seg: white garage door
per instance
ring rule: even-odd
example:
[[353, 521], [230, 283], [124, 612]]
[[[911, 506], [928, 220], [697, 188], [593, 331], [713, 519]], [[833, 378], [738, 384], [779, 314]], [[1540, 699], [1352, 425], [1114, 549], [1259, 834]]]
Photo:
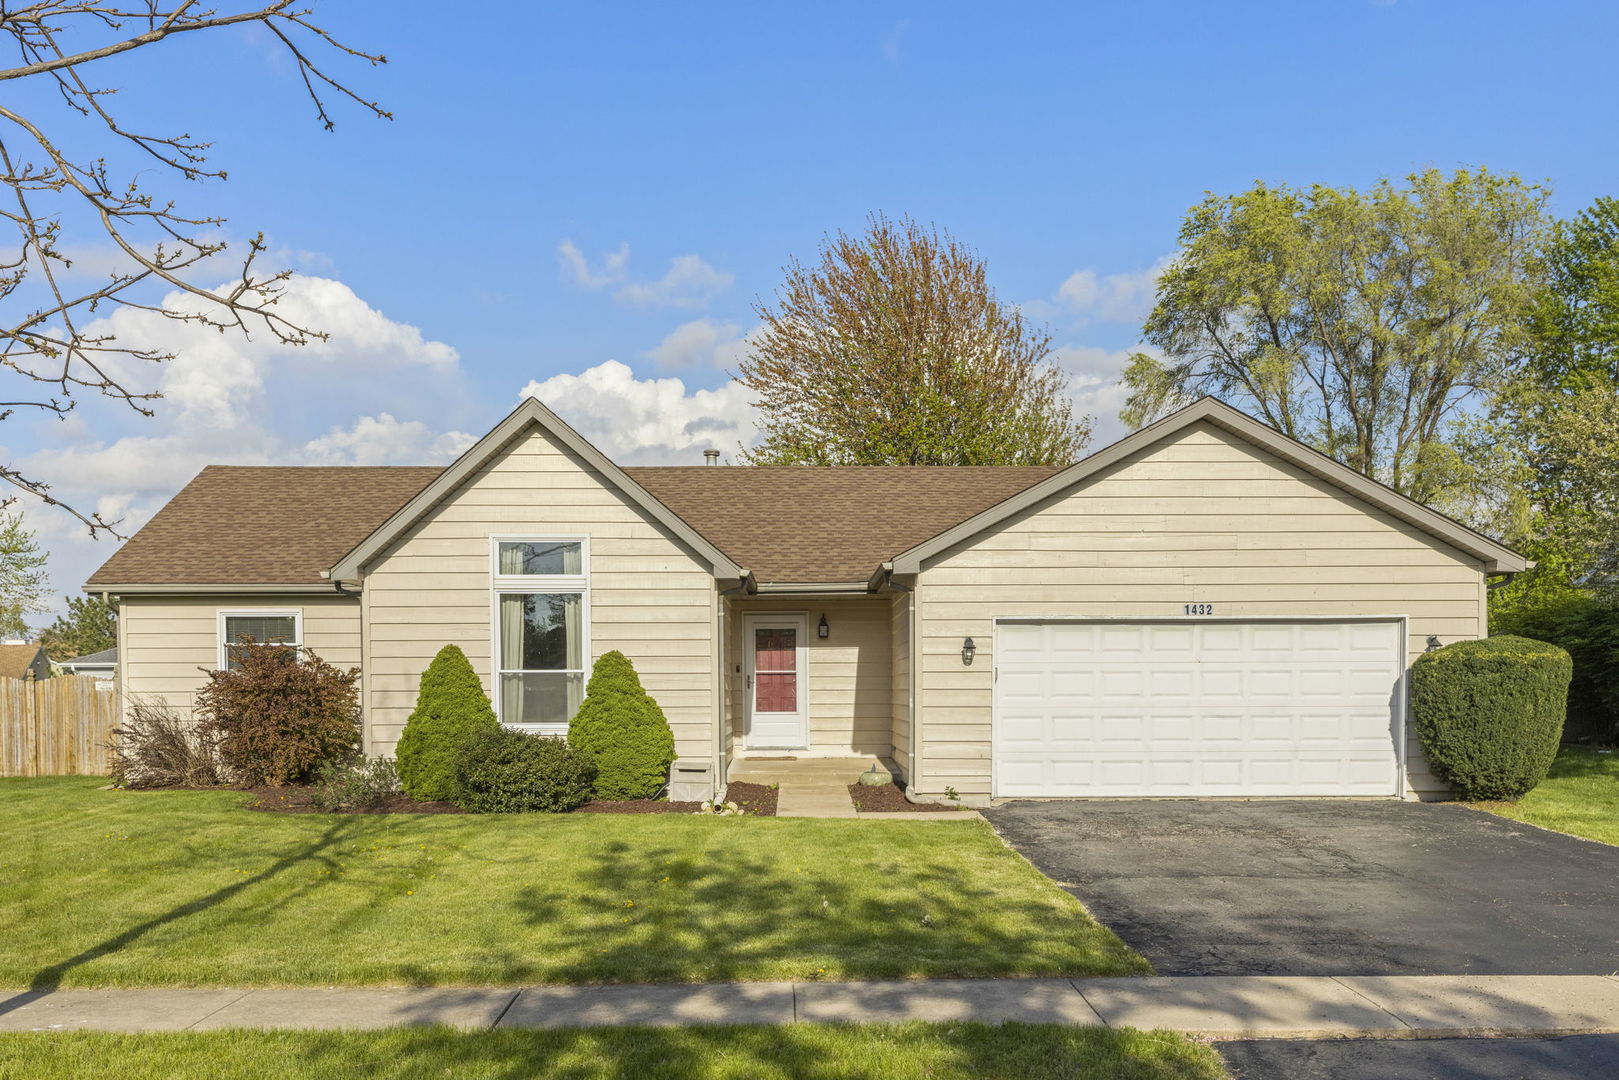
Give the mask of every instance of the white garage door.
[[1290, 622], [1264, 621], [1066, 622], [999, 622], [995, 636], [996, 700], [993, 753], [996, 794], [1002, 797], [1384, 795], [1398, 794], [1398, 693], [1404, 665], [1399, 621]]

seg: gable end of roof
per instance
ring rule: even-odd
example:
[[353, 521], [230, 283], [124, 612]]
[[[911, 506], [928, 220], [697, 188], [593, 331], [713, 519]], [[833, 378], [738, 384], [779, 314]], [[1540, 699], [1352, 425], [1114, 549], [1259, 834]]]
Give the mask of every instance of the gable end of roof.
[[538, 426], [596, 469], [606, 480], [699, 555], [718, 579], [741, 579], [747, 572], [656, 498], [538, 400], [526, 397], [519, 406], [343, 557], [329, 571], [333, 581], [356, 581], [365, 565], [383, 551], [408, 528], [454, 492], [477, 471], [531, 426]]
[[1073, 465], [893, 558], [893, 574], [918, 574], [925, 560], [1065, 491], [1168, 436], [1200, 422], [1208, 422], [1324, 480], [1449, 544], [1480, 559], [1487, 573], [1515, 573], [1529, 568], [1525, 556], [1273, 429], [1217, 399], [1208, 396], [1141, 429]]

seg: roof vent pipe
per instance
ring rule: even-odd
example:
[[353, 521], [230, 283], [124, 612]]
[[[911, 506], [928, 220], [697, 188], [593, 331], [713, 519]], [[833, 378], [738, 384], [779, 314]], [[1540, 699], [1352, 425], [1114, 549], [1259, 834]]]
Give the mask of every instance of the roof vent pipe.
[[718, 449], [710, 448], [703, 451], [706, 465], [717, 465], [720, 457], [720, 452]]

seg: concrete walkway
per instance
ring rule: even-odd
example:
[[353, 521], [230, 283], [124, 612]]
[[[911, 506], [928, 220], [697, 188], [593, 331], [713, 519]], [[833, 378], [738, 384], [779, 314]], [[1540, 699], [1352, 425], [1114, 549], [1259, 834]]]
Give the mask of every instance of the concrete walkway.
[[1131, 978], [699, 984], [496, 988], [182, 989], [0, 992], [0, 1031], [172, 1031], [232, 1028], [359, 1029], [438, 1024], [467, 1029], [810, 1023], [967, 1020], [1169, 1029], [1216, 1039], [1423, 1038], [1494, 1036], [1554, 1036], [1619, 1032], [1619, 976], [1459, 976], [1293, 977], [1208, 976]]

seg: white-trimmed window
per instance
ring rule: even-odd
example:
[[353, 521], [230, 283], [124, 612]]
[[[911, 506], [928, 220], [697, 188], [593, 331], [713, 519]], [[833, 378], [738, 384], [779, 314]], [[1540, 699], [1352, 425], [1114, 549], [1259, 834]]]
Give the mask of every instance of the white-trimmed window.
[[497, 714], [504, 724], [540, 733], [563, 734], [582, 700], [589, 649], [588, 538], [583, 536], [491, 536], [492, 606]]
[[303, 642], [302, 609], [253, 609], [249, 610], [219, 610], [218, 615], [218, 665], [220, 670], [234, 670], [238, 665], [236, 656], [249, 640], [257, 647], [288, 648], [302, 647]]

